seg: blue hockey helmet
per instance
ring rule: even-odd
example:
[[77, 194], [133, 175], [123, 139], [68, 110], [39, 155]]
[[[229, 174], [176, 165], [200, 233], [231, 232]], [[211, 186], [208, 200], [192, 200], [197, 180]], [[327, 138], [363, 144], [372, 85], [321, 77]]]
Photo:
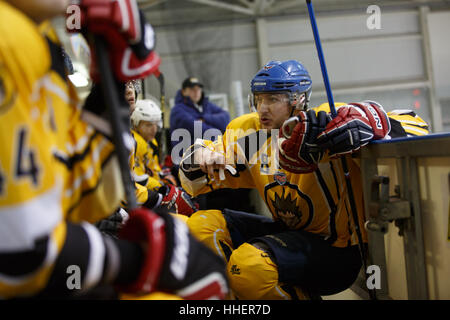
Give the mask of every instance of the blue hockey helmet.
[[270, 61], [261, 69], [256, 73], [251, 82], [251, 89], [252, 95], [250, 102], [253, 110], [255, 108], [253, 95], [256, 93], [271, 92], [284, 92], [288, 94], [290, 102], [290, 105], [300, 109], [306, 109], [311, 95], [312, 82], [309, 74], [305, 67], [299, 62], [295, 60], [288, 60], [286, 61]]

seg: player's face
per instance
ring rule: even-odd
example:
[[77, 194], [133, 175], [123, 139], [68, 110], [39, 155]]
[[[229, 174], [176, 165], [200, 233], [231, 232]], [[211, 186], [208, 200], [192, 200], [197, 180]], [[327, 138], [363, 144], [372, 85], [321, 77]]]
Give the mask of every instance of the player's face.
[[196, 85], [193, 87], [188, 87], [183, 90], [183, 95], [189, 97], [194, 103], [198, 103], [201, 99], [202, 95], [202, 89], [200, 86]]
[[284, 121], [288, 119], [291, 111], [291, 107], [289, 105], [289, 100], [288, 96], [284, 93], [255, 93], [255, 101], [260, 121], [261, 128], [266, 129], [279, 129], [284, 122]]
[[156, 135], [157, 131], [157, 123], [148, 121], [140, 121], [137, 130], [142, 137], [148, 142], [154, 139]]
[[14, 6], [25, 14], [37, 23], [41, 23], [45, 20], [52, 18], [56, 16], [65, 14], [67, 8], [69, 4], [70, 0], [5, 0], [9, 3]]
[[132, 114], [135, 108], [136, 99], [135, 98], [135, 88], [132, 82], [130, 81], [126, 83], [125, 90], [125, 100], [129, 103], [130, 111], [130, 115]]

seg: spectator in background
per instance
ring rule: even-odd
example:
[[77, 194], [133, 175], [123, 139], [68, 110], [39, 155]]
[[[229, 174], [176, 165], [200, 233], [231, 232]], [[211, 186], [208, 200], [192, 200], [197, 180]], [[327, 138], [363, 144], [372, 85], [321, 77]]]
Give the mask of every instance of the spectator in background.
[[[194, 144], [194, 121], [201, 121], [201, 131], [202, 135], [207, 129], [217, 129], [224, 133], [226, 127], [230, 120], [229, 113], [218, 106], [209, 101], [209, 99], [204, 95], [203, 86], [196, 77], [189, 77], [182, 82], [182, 87], [177, 93], [175, 99], [175, 105], [171, 111], [170, 116], [170, 129], [171, 137], [174, 130], [181, 128], [188, 130], [191, 136], [191, 144]], [[181, 141], [172, 141], [172, 148], [180, 142]], [[182, 155], [180, 154], [180, 160]]]

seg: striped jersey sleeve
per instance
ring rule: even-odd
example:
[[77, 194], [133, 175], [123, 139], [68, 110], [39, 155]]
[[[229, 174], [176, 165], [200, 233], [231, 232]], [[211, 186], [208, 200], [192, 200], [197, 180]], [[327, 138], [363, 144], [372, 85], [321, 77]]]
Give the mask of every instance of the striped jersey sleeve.
[[408, 109], [399, 109], [388, 112], [388, 116], [390, 120], [391, 124], [391, 130], [389, 134], [391, 138], [403, 137], [408, 136], [408, 137], [425, 135], [429, 134], [429, 125], [419, 116], [413, 111]]

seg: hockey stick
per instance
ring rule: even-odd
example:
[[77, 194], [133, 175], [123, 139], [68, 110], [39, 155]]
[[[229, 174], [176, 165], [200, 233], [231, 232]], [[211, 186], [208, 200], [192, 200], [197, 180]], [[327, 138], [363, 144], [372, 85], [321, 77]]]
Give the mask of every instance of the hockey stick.
[[161, 145], [159, 154], [158, 155], [159, 159], [162, 159], [163, 152], [165, 148], [168, 148], [168, 144], [167, 139], [165, 128], [165, 81], [163, 73], [161, 73], [159, 69], [154, 74], [158, 81], [160, 88], [160, 103], [161, 115], [162, 126], [160, 136]]
[[154, 74], [158, 81], [160, 86], [160, 99], [161, 109], [162, 115], [163, 127], [164, 129], [164, 120], [165, 102], [165, 81], [163, 73], [161, 73], [159, 69]]
[[134, 185], [128, 163], [129, 153], [130, 148], [126, 146], [132, 144], [131, 135], [125, 124], [128, 118], [129, 108], [125, 106], [120, 106], [120, 100], [118, 95], [118, 91], [110, 65], [106, 43], [103, 37], [95, 36], [94, 41], [97, 57], [97, 63], [99, 68], [103, 93], [107, 107], [107, 112], [111, 126], [114, 144], [119, 163], [120, 170], [127, 203], [127, 208], [132, 209], [137, 208], [137, 202], [133, 186]]
[[[321, 44], [313, 7], [311, 0], [306, 0], [308, 10], [316, 46], [317, 51], [322, 72], [323, 80], [327, 95], [330, 110], [333, 118], [337, 116], [337, 112], [335, 106], [330, 84], [326, 65]], [[364, 267], [364, 272], [367, 278], [366, 269], [367, 271], [366, 251], [364, 247], [359, 221], [357, 208], [354, 197], [350, 174], [345, 156], [340, 157], [348, 192], [348, 196], [355, 226], [355, 230], [358, 240], [358, 244], [362, 262]], [[376, 295], [374, 289], [369, 289], [369, 294], [371, 299], [376, 299]]]

